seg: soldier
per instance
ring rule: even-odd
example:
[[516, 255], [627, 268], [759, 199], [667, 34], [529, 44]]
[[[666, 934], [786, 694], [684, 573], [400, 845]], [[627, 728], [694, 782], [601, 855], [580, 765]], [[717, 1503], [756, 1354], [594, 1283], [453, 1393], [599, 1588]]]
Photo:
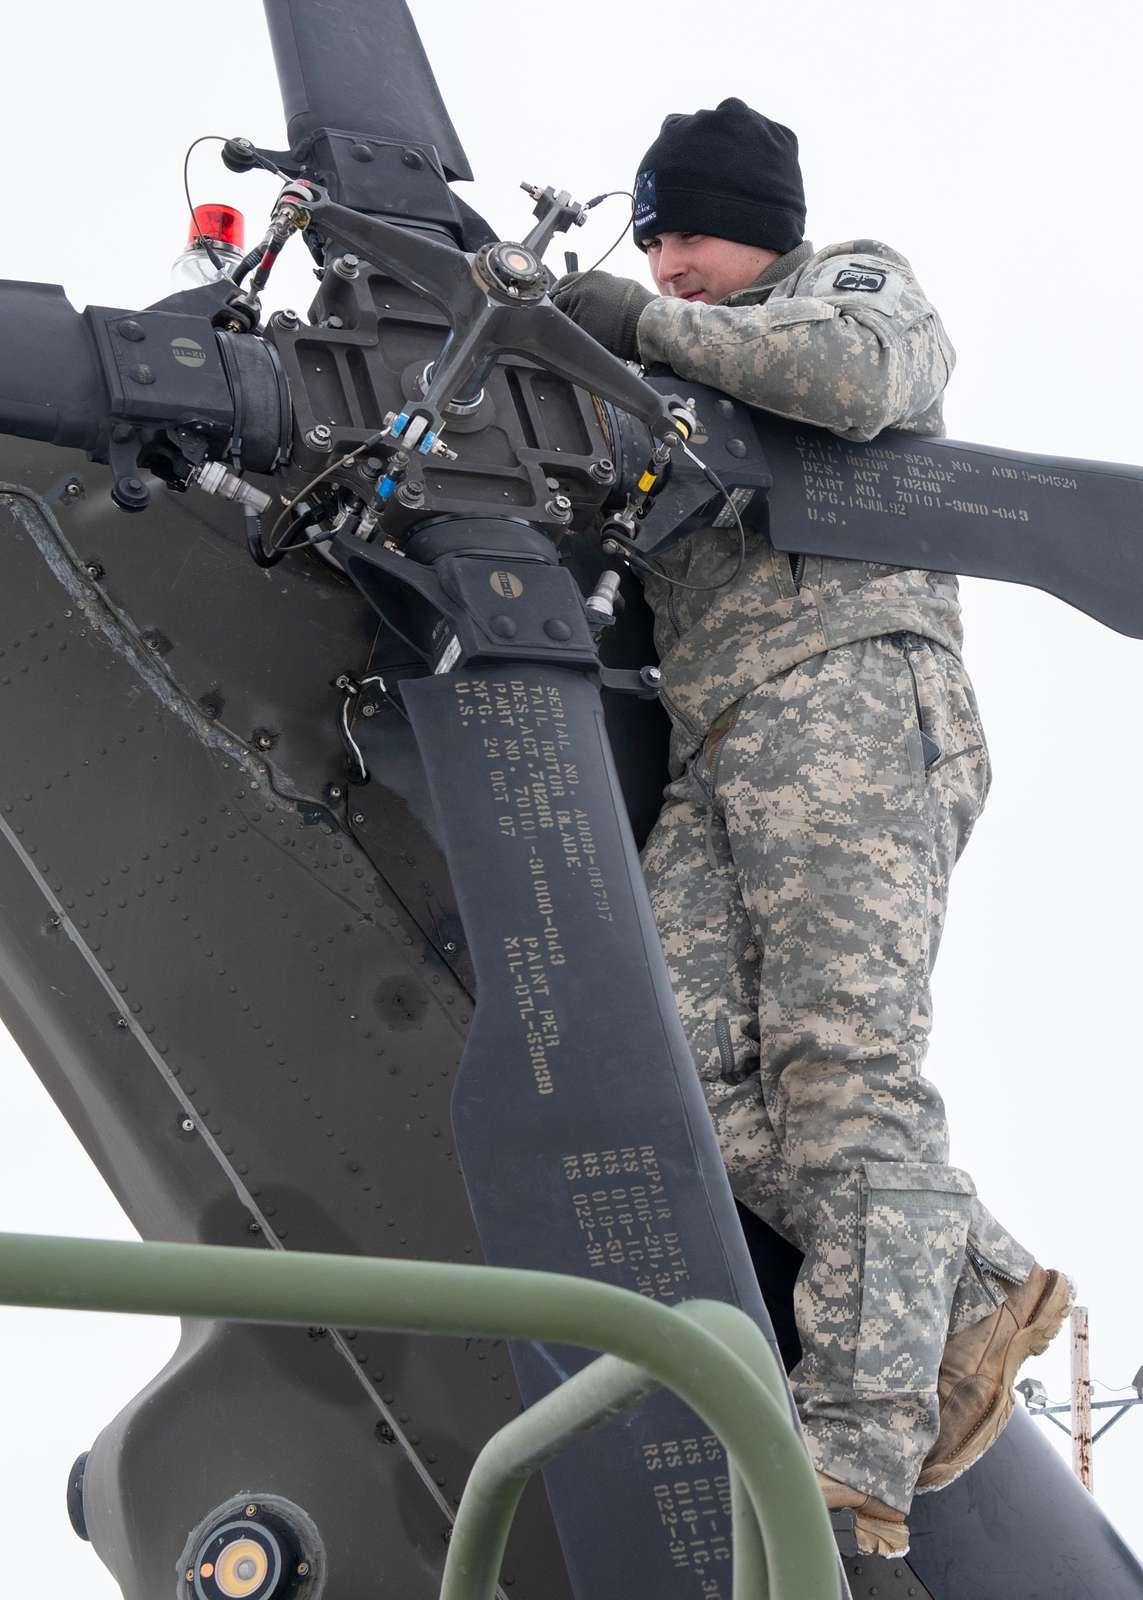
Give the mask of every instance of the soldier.
[[[742, 562], [735, 530], [715, 527], [689, 535], [645, 578], [672, 730], [670, 787], [644, 855], [646, 877], [676, 995], [736, 1197], [805, 1254], [794, 1297], [803, 1358], [792, 1374], [796, 1402], [828, 1506], [854, 1509], [860, 1548], [889, 1556], [908, 1549], [906, 1517], [914, 1492], [944, 1487], [994, 1442], [1012, 1411], [1014, 1377], [1025, 1357], [1045, 1349], [1071, 1304], [1068, 1279], [1040, 1267], [979, 1201], [969, 1174], [950, 1166], [943, 1100], [921, 1071], [931, 1021], [930, 976], [943, 925], [950, 874], [986, 797], [991, 769], [973, 690], [961, 659], [962, 633], [955, 577], [834, 558], [789, 558], [752, 530]], [[904, 256], [872, 239], [815, 249], [804, 237], [805, 205], [795, 134], [731, 98], [714, 109], [668, 117], [640, 166], [634, 193], [634, 232], [658, 292], [598, 270], [561, 279], [555, 303], [620, 357], [668, 367], [757, 407], [864, 442], [891, 426], [930, 436], [943, 433], [941, 397], [956, 358], [945, 331]]]

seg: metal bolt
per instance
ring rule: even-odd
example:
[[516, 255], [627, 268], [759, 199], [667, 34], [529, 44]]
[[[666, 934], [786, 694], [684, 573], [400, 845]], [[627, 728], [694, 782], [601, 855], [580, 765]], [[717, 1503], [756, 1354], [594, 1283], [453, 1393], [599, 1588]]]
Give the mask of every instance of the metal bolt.
[[560, 490], [560, 482], [557, 477], [545, 477], [545, 484], [548, 490], [555, 492]]
[[336, 258], [333, 263], [333, 270], [341, 277], [352, 280], [358, 276], [359, 264], [359, 258], [353, 254], [345, 254]]
[[245, 1516], [249, 1518], [257, 1515], [258, 1511], [258, 1506], [252, 1503], [243, 1508]]
[[310, 1569], [309, 1562], [303, 1561], [298, 1563], [296, 1570], [298, 1575], [304, 1577], [309, 1573]]
[[[255, 1220], [249, 1223], [246, 1230], [251, 1234], [258, 1234], [262, 1231], [260, 1223]], [[247, 1514], [252, 1516], [253, 1512], [248, 1509]]]
[[254, 731], [253, 742], [257, 749], [265, 751], [271, 749], [275, 742], [275, 736], [271, 731], [263, 729], [259, 729]]
[[611, 555], [616, 555], [623, 554], [623, 548], [615, 539], [609, 538], [602, 541], [601, 548], [604, 553]]
[[299, 325], [300, 320], [295, 310], [288, 308], [275, 312], [271, 320], [273, 326], [289, 331], [297, 329]]
[[366, 820], [365, 815], [359, 811], [353, 814], [352, 821], [357, 825], [362, 825]]
[[115, 1026], [121, 1030], [125, 1030], [128, 1026], [127, 1020], [122, 1016], [118, 1016], [116, 1019]]
[[397, 488], [397, 500], [406, 505], [419, 505], [424, 499], [424, 490], [422, 484], [408, 479]]
[[330, 785], [328, 789], [328, 794], [330, 798], [336, 800], [341, 798], [342, 790], [340, 786], [336, 785]]
[[185, 1572], [185, 1577], [188, 1582], [193, 1581], [194, 1575], [194, 1568], [188, 1568]]
[[565, 521], [570, 520], [571, 502], [566, 495], [560, 494], [552, 497], [545, 505], [545, 513], [556, 520]]
[[325, 319], [322, 325], [327, 328], [335, 330], [341, 329], [345, 326], [343, 318], [335, 315], [331, 315]]
[[184, 1133], [191, 1133], [195, 1131], [195, 1124], [193, 1118], [188, 1116], [181, 1119], [180, 1126]]
[[77, 498], [83, 495], [84, 489], [82, 482], [74, 478], [68, 481], [64, 489], [64, 494], [69, 498]]
[[455, 941], [445, 941], [444, 948], [447, 953], [453, 953], [457, 950], [457, 945]]
[[362, 716], [368, 718], [372, 717], [378, 714], [379, 708], [374, 702], [366, 702], [361, 705], [360, 710]]
[[649, 686], [658, 686], [661, 682], [662, 673], [658, 667], [648, 665], [640, 669], [640, 677], [643, 682]]
[[589, 475], [597, 482], [603, 484], [613, 482], [615, 474], [614, 464], [610, 459], [604, 458], [589, 464]]
[[48, 917], [47, 922], [48, 927], [52, 929], [58, 929], [62, 924], [62, 920], [59, 915], [53, 913]]
[[317, 424], [306, 433], [305, 438], [307, 444], [316, 449], [326, 451], [332, 449], [332, 429], [326, 424]]
[[85, 564], [85, 570], [88, 576], [94, 580], [99, 580], [103, 578], [105, 574], [105, 568], [99, 563], [94, 561]]

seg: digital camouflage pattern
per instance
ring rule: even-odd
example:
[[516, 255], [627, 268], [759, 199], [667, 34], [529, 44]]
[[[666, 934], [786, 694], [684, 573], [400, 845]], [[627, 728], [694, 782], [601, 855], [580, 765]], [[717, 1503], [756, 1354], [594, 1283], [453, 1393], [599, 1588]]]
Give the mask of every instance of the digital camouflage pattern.
[[991, 1313], [1004, 1290], [966, 1256], [966, 1241], [1003, 1275], [1023, 1280], [1033, 1261], [977, 1201], [970, 1177], [949, 1165], [944, 1102], [921, 1071], [931, 1020], [929, 978], [943, 928], [949, 876], [985, 798], [990, 768], [972, 690], [958, 657], [917, 635], [896, 635], [855, 642], [817, 655], [755, 689], [718, 721], [684, 774], [672, 784], [644, 855], [645, 873], [674, 988], [736, 1197], [805, 1253], [794, 1304], [804, 1357], [794, 1376], [795, 1394], [816, 1466], [906, 1511], [923, 1460], [938, 1431], [937, 1376], [955, 1296], [966, 1324]]
[[[817, 252], [807, 243], [771, 265], [755, 285], [714, 306], [656, 296], [638, 319], [638, 338], [644, 361], [666, 362], [679, 376], [714, 386], [754, 406], [830, 429], [848, 439], [869, 440], [889, 425], [924, 434], [943, 434], [941, 395], [956, 359], [946, 333], [902, 256], [877, 241], [862, 240]], [[799, 589], [785, 554], [776, 553], [764, 534], [752, 532], [743, 571], [725, 587], [695, 593], [646, 576], [645, 589], [654, 612], [665, 699], [676, 727], [671, 756], [677, 773], [719, 711], [765, 680], [828, 648], [893, 631], [917, 632], [959, 653], [962, 641], [957, 581], [954, 576], [830, 558], [808, 558]], [[692, 535], [656, 559], [669, 576], [694, 585], [720, 585], [734, 570], [739, 548], [735, 530], [714, 528]], [[838, 282], [869, 284], [865, 289], [836, 287]]]
[[[1034, 1261], [977, 1200], [970, 1177], [950, 1166], [943, 1100], [921, 1071], [931, 1021], [930, 976], [943, 926], [950, 874], [986, 796], [990, 768], [974, 695], [960, 657], [962, 637], [955, 577], [833, 558], [808, 558], [798, 575], [762, 532], [750, 531], [745, 567], [726, 587], [700, 594], [647, 576], [672, 736], [672, 784], [645, 852], [645, 871], [673, 982], [736, 1196], [805, 1253], [794, 1301], [804, 1354], [793, 1380], [814, 1463], [831, 1476], [906, 1511], [922, 1462], [938, 1431], [937, 1374], [947, 1334], [991, 1314], [1010, 1280], [1024, 1281]], [[752, 287], [715, 306], [656, 297], [639, 317], [641, 356], [759, 407], [864, 441], [891, 425], [924, 434], [943, 434], [941, 397], [955, 358], [946, 333], [904, 258], [876, 241], [860, 240], [815, 253], [808, 243], [772, 264]], [[718, 584], [733, 572], [738, 540], [729, 529], [697, 531], [659, 559], [670, 575], [692, 584]]]

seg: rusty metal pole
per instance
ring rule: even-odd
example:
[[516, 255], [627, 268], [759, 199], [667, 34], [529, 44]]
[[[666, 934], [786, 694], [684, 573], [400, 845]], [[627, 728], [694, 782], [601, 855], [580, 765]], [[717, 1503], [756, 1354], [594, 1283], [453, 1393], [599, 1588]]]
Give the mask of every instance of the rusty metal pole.
[[1089, 1492], [1093, 1492], [1093, 1469], [1091, 1395], [1088, 1308], [1076, 1305], [1071, 1312], [1071, 1379], [1072, 1393], [1071, 1428], [1073, 1443], [1073, 1465], [1075, 1473]]

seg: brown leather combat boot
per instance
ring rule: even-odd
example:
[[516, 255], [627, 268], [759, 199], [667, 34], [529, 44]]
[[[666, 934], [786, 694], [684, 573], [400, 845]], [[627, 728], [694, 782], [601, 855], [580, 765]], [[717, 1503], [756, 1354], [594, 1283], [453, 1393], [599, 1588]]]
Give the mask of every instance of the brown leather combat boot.
[[828, 1510], [852, 1510], [854, 1514], [854, 1531], [858, 1546], [863, 1553], [885, 1556], [896, 1556], [908, 1553], [909, 1537], [904, 1514], [863, 1491], [852, 1488], [818, 1470], [816, 1476]]
[[1068, 1314], [1075, 1291], [1065, 1275], [1036, 1265], [1024, 1285], [1015, 1286], [992, 1315], [954, 1335], [947, 1343], [939, 1374], [940, 1428], [938, 1438], [926, 1459], [917, 1484], [917, 1493], [942, 1489], [969, 1468], [996, 1440], [1010, 1417], [1014, 1402], [1013, 1385], [1019, 1368], [1028, 1357], [1043, 1353]]

